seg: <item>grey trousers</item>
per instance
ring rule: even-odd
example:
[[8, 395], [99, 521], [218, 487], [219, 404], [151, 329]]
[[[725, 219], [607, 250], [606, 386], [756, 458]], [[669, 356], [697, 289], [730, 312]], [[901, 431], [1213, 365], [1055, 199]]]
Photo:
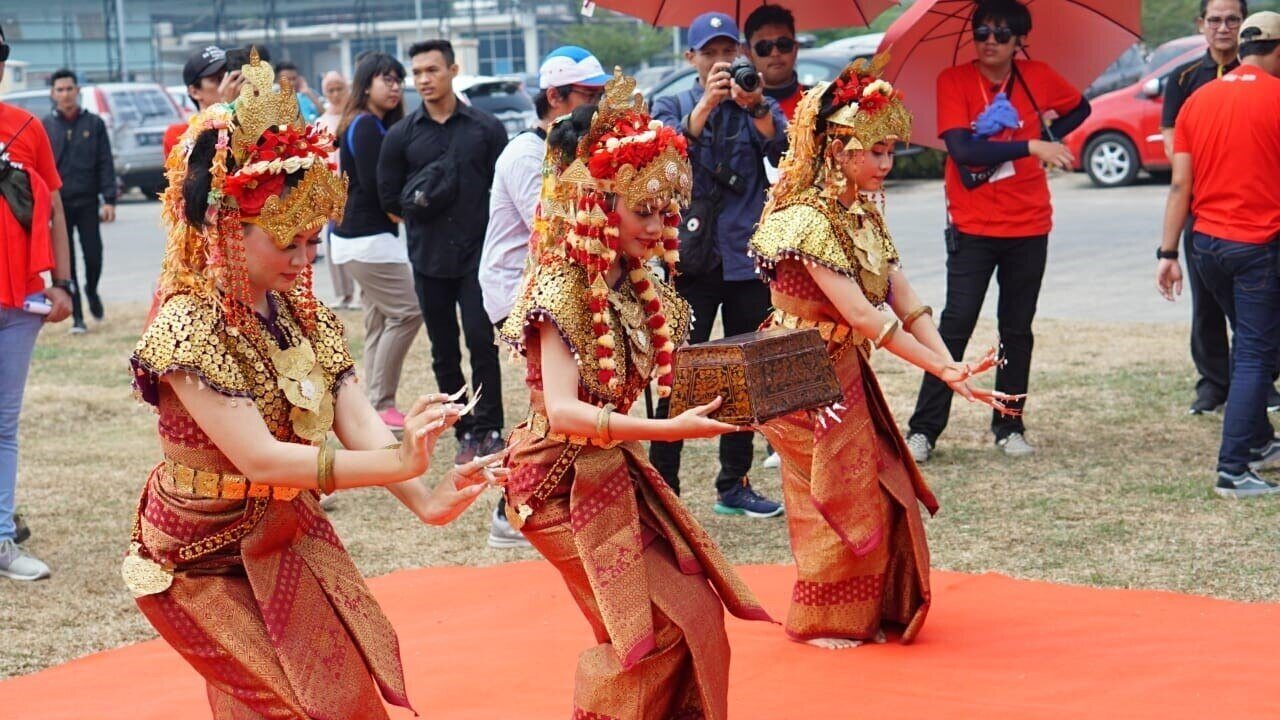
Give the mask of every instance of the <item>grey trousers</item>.
[[405, 359], [422, 324], [421, 313], [417, 302], [411, 266], [407, 263], [368, 263], [357, 261], [349, 261], [341, 265], [360, 286], [364, 317], [365, 339], [363, 363], [369, 401], [379, 411], [395, 406], [396, 394]]

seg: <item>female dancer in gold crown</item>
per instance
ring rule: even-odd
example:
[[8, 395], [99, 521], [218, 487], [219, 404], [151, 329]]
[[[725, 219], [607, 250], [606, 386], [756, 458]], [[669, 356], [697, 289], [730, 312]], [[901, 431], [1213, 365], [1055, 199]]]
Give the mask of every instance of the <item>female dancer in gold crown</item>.
[[662, 395], [670, 392], [674, 348], [686, 339], [690, 318], [688, 305], [645, 267], [652, 257], [674, 267], [680, 206], [688, 202], [692, 179], [683, 135], [650, 119], [633, 80], [616, 71], [599, 106], [582, 106], [553, 129], [548, 140], [547, 173], [534, 235], [534, 260], [517, 303], [502, 331], [503, 339], [526, 355], [532, 415], [511, 434], [507, 499], [510, 519], [560, 572], [600, 644], [581, 653], [575, 680], [574, 719], [726, 718], [729, 652], [721, 603], [740, 618], [769, 619], [712, 542], [649, 463], [638, 440], [710, 437], [738, 429], [708, 418], [719, 400], [670, 419], [650, 420], [627, 416], [632, 403], [655, 376]]
[[873, 346], [885, 349], [946, 381], [958, 394], [1002, 409], [1009, 396], [972, 387], [968, 380], [998, 363], [993, 349], [973, 365], [951, 361], [944, 344], [902, 270], [883, 217], [873, 200], [892, 167], [894, 142], [909, 137], [911, 119], [897, 92], [878, 76], [884, 57], [868, 65], [860, 61], [846, 68], [835, 82], [816, 85], [803, 97], [789, 131], [790, 150], [750, 248], [770, 286], [775, 311], [765, 326], [816, 327], [822, 333], [843, 389], [844, 402], [819, 414], [797, 413], [766, 423], [764, 433], [781, 457], [784, 492], [791, 542], [799, 574], [785, 628], [790, 637], [826, 648], [850, 648], [869, 640], [883, 643], [885, 621], [901, 626], [903, 642], [910, 642], [921, 629], [930, 603], [928, 550], [918, 504], [936, 513], [937, 502], [909, 455], [867, 359]]
[[[387, 718], [382, 700], [408, 707], [396, 636], [318, 504], [318, 492], [383, 484], [425, 522], [442, 525], [460, 514], [491, 480], [494, 455], [455, 469], [432, 491], [421, 482], [437, 438], [462, 412], [444, 396], [424, 396], [414, 405], [400, 446], [357, 388], [340, 321], [311, 294], [311, 267], [320, 228], [343, 209], [347, 185], [325, 163], [333, 138], [299, 121], [296, 99], [287, 84], [274, 92], [272, 69], [255, 54], [243, 70], [246, 82], [236, 103], [206, 109], [170, 156], [163, 217], [169, 234], [160, 287], [161, 305], [132, 356], [135, 389], [157, 409], [164, 461], [152, 471], [143, 491], [123, 574], [143, 613], [159, 632], [206, 679], [208, 698], [215, 718]], [[348, 450], [334, 451], [325, 442], [331, 428]]]

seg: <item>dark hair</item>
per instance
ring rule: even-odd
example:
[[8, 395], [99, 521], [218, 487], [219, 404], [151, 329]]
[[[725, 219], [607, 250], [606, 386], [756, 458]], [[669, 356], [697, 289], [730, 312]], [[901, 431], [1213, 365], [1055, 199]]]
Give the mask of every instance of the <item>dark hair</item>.
[[[375, 78], [390, 75], [394, 75], [401, 84], [406, 75], [404, 66], [392, 56], [382, 52], [370, 52], [365, 55], [357, 65], [353, 78], [351, 89], [346, 105], [343, 109], [338, 128], [338, 136], [342, 135], [357, 115], [368, 110], [369, 92]], [[387, 112], [383, 119], [384, 126], [389, 127], [399, 121], [404, 115], [403, 99], [398, 106]]]
[[979, 0], [971, 18], [971, 25], [975, 29], [981, 25], [989, 23], [999, 23], [1003, 21], [1015, 36], [1024, 36], [1030, 33], [1032, 26], [1032, 19], [1029, 10], [1018, 0]]
[[75, 72], [67, 68], [60, 68], [51, 75], [49, 81], [49, 86], [53, 87], [59, 79], [70, 79], [74, 85], [78, 85], [78, 80]]
[[1254, 40], [1241, 43], [1238, 53], [1240, 58], [1244, 58], [1254, 56], [1266, 56], [1274, 53], [1277, 47], [1280, 47], [1280, 40]]
[[[549, 89], [541, 89], [534, 97], [535, 112], [540, 120], [547, 120], [552, 109], [548, 95]], [[567, 98], [573, 89], [573, 85], [567, 85], [554, 88], [562, 99]]]
[[753, 35], [763, 27], [767, 25], [781, 25], [787, 27], [793, 37], [796, 33], [794, 16], [791, 11], [779, 5], [767, 4], [762, 4], [747, 17], [743, 29], [744, 37], [749, 44]]
[[418, 55], [435, 51], [441, 53], [447, 65], [451, 66], [455, 64], [455, 54], [453, 46], [448, 40], [440, 39], [434, 39], [415, 43], [409, 47], [407, 55], [410, 59]]
[[[1204, 18], [1206, 14], [1208, 5], [1211, 0], [1200, 0], [1200, 6], [1199, 17]], [[1238, 0], [1240, 8], [1241, 14], [1244, 18], [1249, 15], [1247, 1], [1245, 0]]]
[[[184, 178], [182, 187], [184, 220], [191, 227], [201, 229], [207, 225], [205, 215], [208, 208], [208, 198], [212, 183], [211, 165], [217, 149], [218, 129], [207, 129], [197, 135], [189, 155], [187, 172]], [[305, 174], [304, 169], [285, 176], [285, 189], [294, 188], [302, 179]], [[228, 175], [235, 172], [237, 168], [234, 158], [228, 155], [226, 171]]]
[[573, 110], [567, 119], [560, 122], [555, 125], [549, 135], [547, 141], [549, 147], [555, 150], [558, 155], [558, 164], [562, 167], [566, 167], [573, 162], [576, 155], [579, 141], [587, 134], [590, 129], [597, 106], [593, 104], [584, 104]]
[[290, 61], [285, 60], [275, 64], [274, 69], [277, 77], [281, 72], [291, 70], [298, 73], [298, 68], [296, 64]]

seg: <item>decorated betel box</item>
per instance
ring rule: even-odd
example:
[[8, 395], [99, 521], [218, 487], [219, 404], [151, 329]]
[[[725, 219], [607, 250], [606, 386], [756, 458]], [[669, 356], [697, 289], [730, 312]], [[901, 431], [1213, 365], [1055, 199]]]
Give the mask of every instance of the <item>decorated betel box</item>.
[[843, 396], [824, 341], [817, 329], [770, 328], [765, 330], [680, 348], [675, 355], [674, 372], [675, 376], [669, 415], [674, 417], [687, 409], [710, 402], [719, 395], [724, 403], [710, 417], [730, 424], [751, 426], [797, 411], [821, 408], [840, 402]]

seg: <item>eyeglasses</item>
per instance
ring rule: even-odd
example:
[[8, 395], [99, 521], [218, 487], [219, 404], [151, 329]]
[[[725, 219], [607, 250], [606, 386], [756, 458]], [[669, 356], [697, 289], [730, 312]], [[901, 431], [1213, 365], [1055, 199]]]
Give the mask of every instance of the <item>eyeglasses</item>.
[[994, 36], [995, 41], [999, 44], [1005, 44], [1011, 41], [1014, 36], [1013, 31], [1007, 27], [995, 27], [988, 25], [979, 25], [973, 29], [973, 36], [975, 41], [979, 43], [984, 43]]
[[1225, 17], [1217, 16], [1212, 16], [1203, 18], [1204, 25], [1214, 29], [1225, 26], [1227, 29], [1234, 30], [1239, 28], [1244, 19], [1239, 16], [1229, 16]]
[[591, 86], [571, 85], [569, 93], [578, 93], [587, 99], [588, 104], [597, 103], [604, 94], [604, 89], [601, 87]]
[[754, 43], [753, 48], [756, 55], [760, 57], [770, 56], [775, 48], [782, 54], [788, 54], [796, 49], [797, 43], [795, 39], [788, 37], [781, 37], [774, 40], [760, 40]]

